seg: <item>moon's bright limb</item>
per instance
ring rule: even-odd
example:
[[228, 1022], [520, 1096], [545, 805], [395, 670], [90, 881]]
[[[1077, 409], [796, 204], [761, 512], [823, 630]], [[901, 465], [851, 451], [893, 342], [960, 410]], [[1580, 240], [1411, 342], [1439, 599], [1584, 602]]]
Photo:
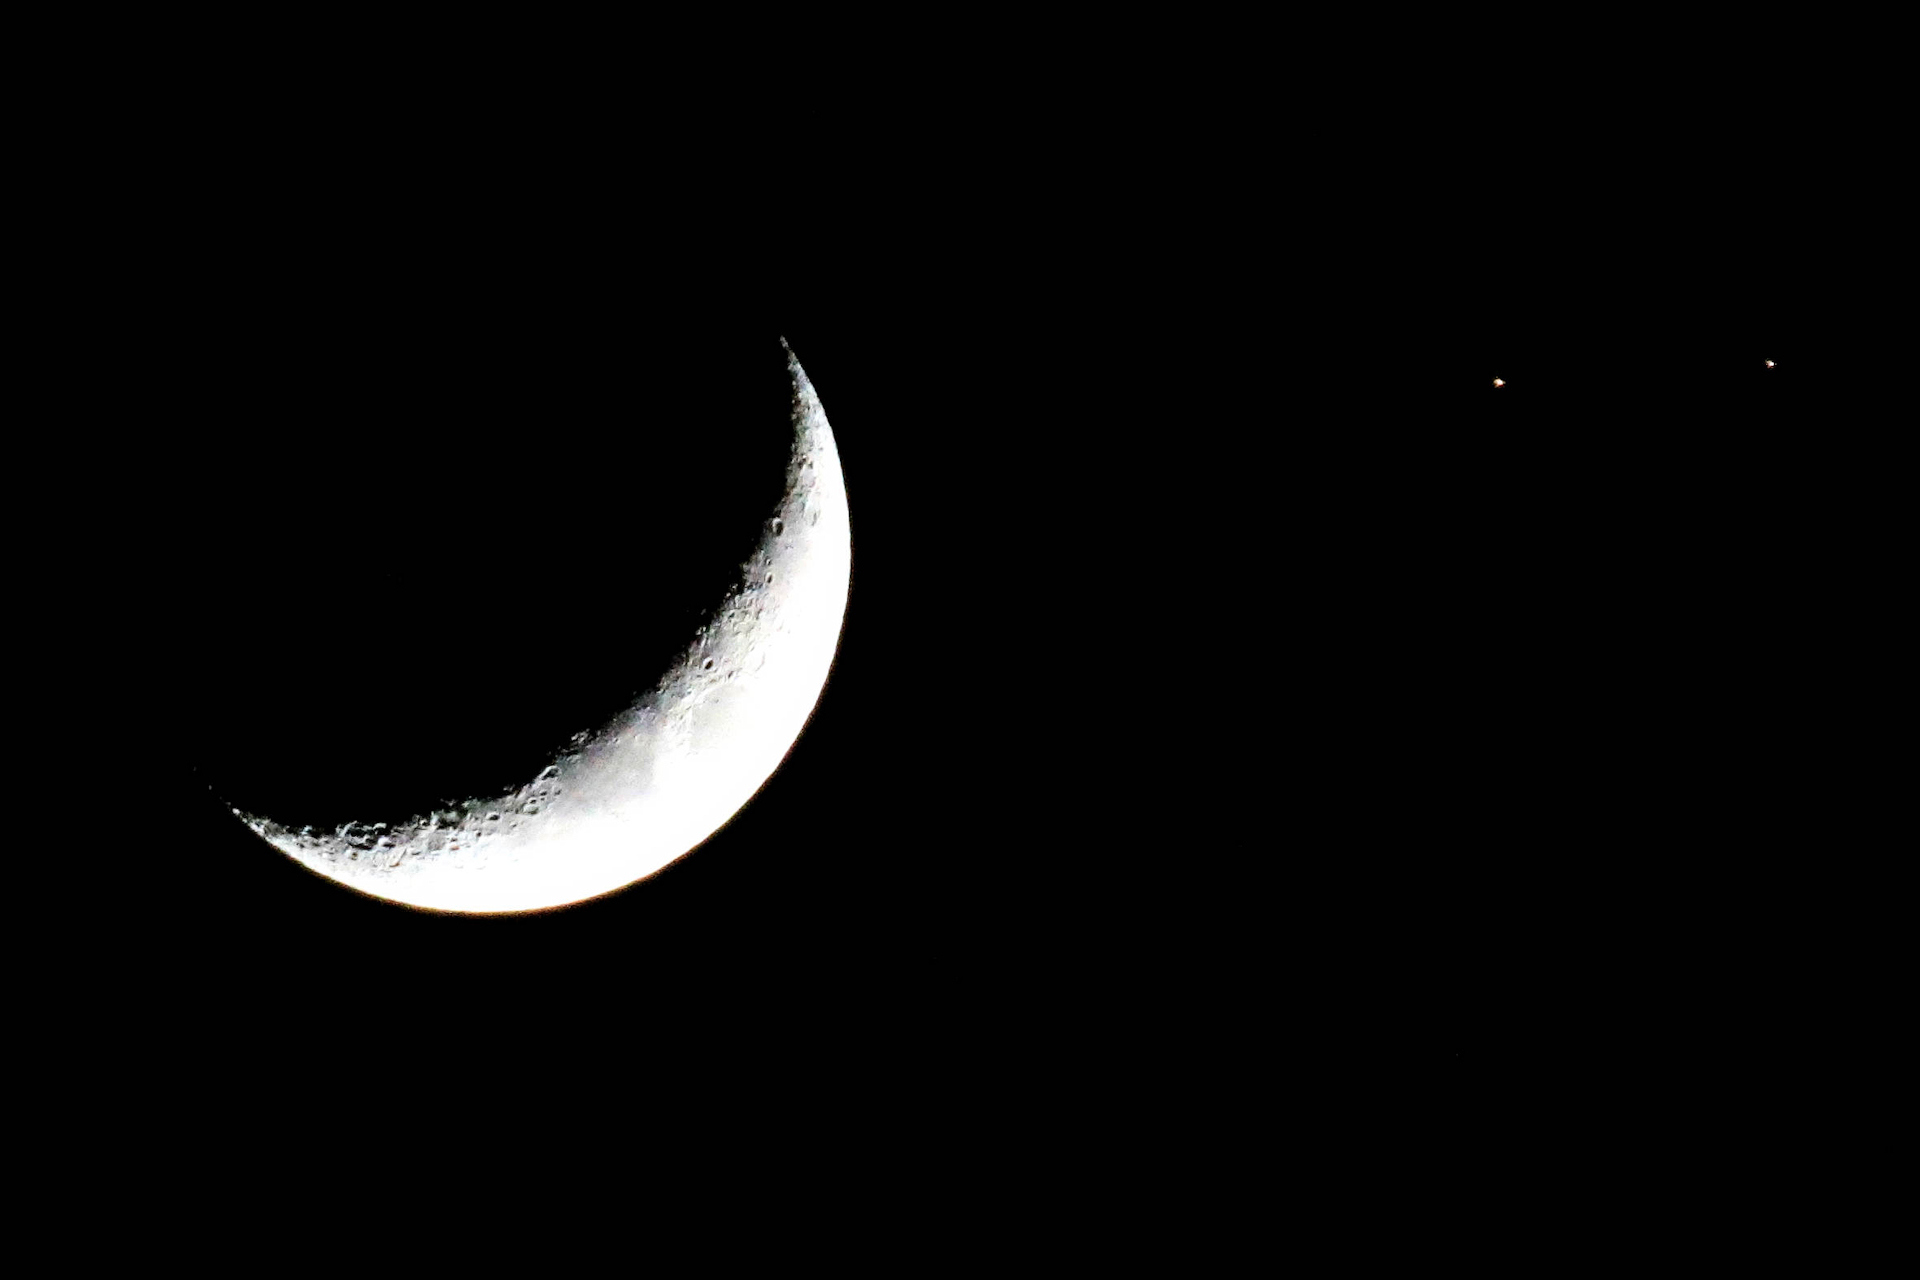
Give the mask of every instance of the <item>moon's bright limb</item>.
[[350, 823], [330, 831], [292, 830], [264, 816], [234, 810], [261, 838], [310, 869], [373, 896], [430, 909], [484, 913], [525, 911], [567, 904], [624, 887], [672, 862], [717, 830], [760, 788], [791, 748], [820, 696], [837, 644], [848, 597], [851, 553], [847, 498], [833, 435], [813, 387], [789, 350], [794, 435], [785, 489], [740, 580], [670, 672], [641, 701], [598, 730], [577, 735], [571, 748], [519, 788], [395, 822]]

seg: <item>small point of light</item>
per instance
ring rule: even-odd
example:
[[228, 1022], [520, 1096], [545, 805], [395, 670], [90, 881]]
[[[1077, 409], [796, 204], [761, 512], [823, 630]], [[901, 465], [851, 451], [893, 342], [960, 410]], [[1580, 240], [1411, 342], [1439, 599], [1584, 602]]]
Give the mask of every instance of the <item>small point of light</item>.
[[1771, 368], [1775, 366], [1775, 362], [1771, 360], [1767, 360], [1765, 363], [1766, 367]]
[[1493, 381], [1492, 385], [1496, 387], [1500, 387], [1504, 385], [1504, 380], [1496, 377]]

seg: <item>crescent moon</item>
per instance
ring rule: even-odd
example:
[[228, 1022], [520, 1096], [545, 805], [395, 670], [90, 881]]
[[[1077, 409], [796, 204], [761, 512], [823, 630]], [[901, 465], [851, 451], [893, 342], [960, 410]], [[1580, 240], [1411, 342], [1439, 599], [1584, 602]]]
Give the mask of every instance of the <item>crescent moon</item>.
[[521, 912], [565, 905], [620, 889], [672, 863], [719, 829], [758, 791], [793, 746], [820, 697], [835, 653], [848, 599], [851, 559], [848, 503], [833, 434], [814, 388], [789, 347], [793, 438], [783, 495], [739, 579], [672, 669], [632, 706], [599, 729], [580, 733], [560, 756], [518, 788], [392, 822], [351, 822], [329, 831], [293, 830], [263, 815], [232, 809], [259, 837], [306, 868], [360, 892], [410, 906], [462, 913]]

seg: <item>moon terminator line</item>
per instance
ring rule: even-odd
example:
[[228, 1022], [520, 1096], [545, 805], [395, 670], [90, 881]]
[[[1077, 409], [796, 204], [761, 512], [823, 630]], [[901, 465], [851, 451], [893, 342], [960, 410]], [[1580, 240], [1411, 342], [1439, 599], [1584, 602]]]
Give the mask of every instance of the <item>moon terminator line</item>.
[[333, 830], [291, 829], [264, 815], [231, 810], [266, 842], [321, 876], [376, 897], [434, 910], [481, 913], [516, 912], [560, 906], [612, 891], [649, 876], [711, 836], [765, 783], [793, 745], [819, 699], [836, 649], [848, 597], [852, 553], [847, 498], [835, 441], [818, 395], [789, 348], [793, 436], [784, 492], [740, 578], [673, 668], [611, 722], [576, 734], [570, 746], [523, 786], [396, 820], [346, 823]]

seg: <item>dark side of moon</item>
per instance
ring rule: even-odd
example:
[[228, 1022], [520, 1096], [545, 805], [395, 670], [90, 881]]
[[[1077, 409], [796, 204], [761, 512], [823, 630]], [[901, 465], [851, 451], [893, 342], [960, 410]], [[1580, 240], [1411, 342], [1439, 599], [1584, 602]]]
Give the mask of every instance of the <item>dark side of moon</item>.
[[177, 442], [185, 466], [173, 516], [187, 535], [168, 568], [165, 636], [178, 684], [180, 733], [201, 776], [227, 802], [296, 827], [409, 815], [454, 798], [491, 793], [531, 777], [575, 734], [596, 728], [666, 671], [737, 578], [781, 495], [791, 442], [791, 384], [777, 335], [553, 316], [517, 295], [491, 306], [396, 308], [381, 317], [324, 308], [305, 323], [264, 333], [210, 321], [203, 357], [239, 374], [198, 380], [197, 426]]

